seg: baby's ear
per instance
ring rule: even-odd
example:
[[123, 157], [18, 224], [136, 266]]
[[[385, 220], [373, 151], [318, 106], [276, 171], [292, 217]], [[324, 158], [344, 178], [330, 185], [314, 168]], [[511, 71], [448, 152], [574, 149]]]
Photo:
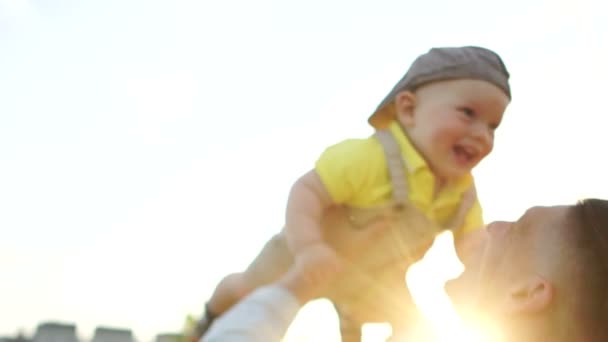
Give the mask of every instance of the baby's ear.
[[396, 95], [394, 102], [396, 116], [400, 123], [406, 126], [413, 126], [415, 122], [414, 114], [414, 110], [416, 103], [416, 95], [410, 91], [402, 91]]

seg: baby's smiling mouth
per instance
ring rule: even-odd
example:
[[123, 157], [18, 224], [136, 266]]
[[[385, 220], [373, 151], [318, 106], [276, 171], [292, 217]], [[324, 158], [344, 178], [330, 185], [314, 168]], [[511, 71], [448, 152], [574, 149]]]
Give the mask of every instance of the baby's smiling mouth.
[[469, 164], [473, 163], [478, 159], [479, 153], [478, 149], [470, 146], [455, 145], [453, 149], [455, 155], [458, 161], [465, 164]]

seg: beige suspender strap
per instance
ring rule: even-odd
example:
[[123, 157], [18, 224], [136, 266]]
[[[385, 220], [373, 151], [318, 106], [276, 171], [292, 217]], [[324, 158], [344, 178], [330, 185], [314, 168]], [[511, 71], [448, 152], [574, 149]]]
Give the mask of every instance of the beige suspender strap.
[[[406, 163], [401, 154], [400, 148], [392, 133], [388, 130], [377, 130], [375, 136], [381, 144], [383, 148], [392, 184], [393, 194], [393, 199], [396, 204], [405, 204], [408, 199], [408, 188], [406, 174]], [[463, 227], [467, 215], [474, 204], [477, 196], [475, 187], [473, 184], [463, 195], [459, 209], [445, 228], [449, 229], [456, 233]]]
[[456, 234], [460, 230], [461, 230], [465, 222], [464, 222], [468, 213], [473, 206], [475, 202], [476, 198], [476, 190], [473, 184], [463, 195], [460, 206], [457, 212], [454, 216], [450, 223], [447, 227], [447, 229], [451, 230]]
[[408, 197], [407, 177], [405, 173], [406, 169], [406, 165], [403, 157], [402, 157], [400, 148], [392, 133], [388, 130], [377, 130], [375, 136], [382, 145], [386, 159], [389, 172], [391, 178], [393, 194], [393, 200], [398, 204], [406, 204]]

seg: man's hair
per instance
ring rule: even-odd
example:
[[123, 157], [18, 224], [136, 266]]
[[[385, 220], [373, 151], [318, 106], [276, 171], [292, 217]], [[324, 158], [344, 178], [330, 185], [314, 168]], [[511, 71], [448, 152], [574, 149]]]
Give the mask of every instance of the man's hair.
[[576, 267], [580, 270], [576, 274], [580, 275], [581, 279], [575, 280], [579, 284], [577, 293], [570, 294], [577, 298], [577, 314], [581, 320], [575, 324], [583, 324], [590, 335], [590, 340], [602, 339], [602, 336], [608, 336], [606, 326], [608, 326], [608, 201], [597, 199], [586, 199], [575, 205], [571, 213], [574, 224], [571, 236], [574, 241]]

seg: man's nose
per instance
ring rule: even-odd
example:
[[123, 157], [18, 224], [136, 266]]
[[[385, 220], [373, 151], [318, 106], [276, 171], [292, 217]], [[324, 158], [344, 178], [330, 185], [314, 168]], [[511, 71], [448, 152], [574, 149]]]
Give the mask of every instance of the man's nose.
[[510, 222], [502, 221], [495, 221], [487, 226], [487, 230], [489, 234], [494, 235], [504, 235], [508, 230], [510, 226]]

